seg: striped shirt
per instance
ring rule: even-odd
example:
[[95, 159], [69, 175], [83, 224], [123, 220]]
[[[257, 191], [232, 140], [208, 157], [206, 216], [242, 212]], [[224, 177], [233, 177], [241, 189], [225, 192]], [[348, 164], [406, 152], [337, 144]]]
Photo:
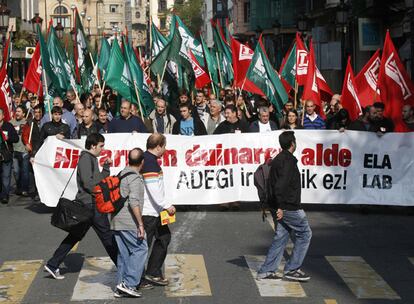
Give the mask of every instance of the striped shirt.
[[303, 128], [306, 129], [326, 129], [325, 121], [317, 114], [315, 113], [311, 116], [310, 116], [307, 114], [306, 113], [304, 119], [303, 124]]
[[165, 191], [163, 177], [163, 173], [156, 156], [150, 152], [146, 151], [144, 154], [144, 164], [142, 170], [142, 175], [144, 180], [145, 190], [144, 198], [143, 215], [146, 215], [158, 217], [160, 212], [165, 209], [169, 208], [172, 204], [165, 202]]

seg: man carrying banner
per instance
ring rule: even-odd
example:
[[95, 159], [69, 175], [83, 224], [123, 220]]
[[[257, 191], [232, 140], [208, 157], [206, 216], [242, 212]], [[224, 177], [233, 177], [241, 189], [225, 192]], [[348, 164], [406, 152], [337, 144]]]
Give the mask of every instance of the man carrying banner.
[[312, 234], [305, 212], [301, 207], [301, 186], [300, 173], [297, 164], [297, 160], [293, 154], [296, 149], [296, 139], [293, 131], [285, 131], [279, 135], [279, 141], [282, 151], [272, 160], [269, 179], [270, 195], [269, 204], [271, 208], [277, 210], [276, 215], [278, 222], [273, 240], [268, 252], [264, 263], [258, 271], [257, 279], [281, 279], [276, 273], [277, 271], [290, 235], [294, 233], [295, 237], [293, 239], [294, 245], [292, 253], [285, 265], [284, 272], [284, 277], [291, 280], [300, 281], [307, 281], [311, 278], [303, 272], [300, 268], [306, 255], [310, 242]]

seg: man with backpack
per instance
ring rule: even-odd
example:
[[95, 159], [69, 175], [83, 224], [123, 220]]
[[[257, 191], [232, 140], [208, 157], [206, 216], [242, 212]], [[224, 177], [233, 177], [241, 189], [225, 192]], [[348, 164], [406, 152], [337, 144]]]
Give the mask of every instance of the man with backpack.
[[93, 133], [87, 136], [85, 143], [86, 150], [81, 152], [78, 162], [77, 169], [77, 183], [78, 191], [76, 195], [76, 200], [84, 204], [93, 211], [93, 216], [90, 221], [84, 224], [82, 228], [71, 231], [58, 247], [53, 256], [43, 268], [54, 278], [60, 280], [65, 278], [60, 273], [59, 266], [76, 243], [82, 240], [91, 226], [94, 229], [100, 239], [113, 262], [117, 266], [117, 258], [118, 250], [113, 237], [113, 233], [110, 228], [107, 214], [100, 213], [96, 210], [93, 195], [93, 188], [104, 178], [110, 175], [109, 167], [113, 160], [107, 159], [104, 164], [102, 172], [99, 170], [98, 159], [97, 159], [104, 147], [105, 138], [101, 134]]
[[142, 217], [142, 210], [144, 202], [144, 183], [140, 172], [144, 163], [144, 152], [138, 148], [133, 148], [128, 155], [128, 166], [120, 172], [119, 176], [120, 180], [120, 189], [121, 197], [127, 198], [120, 210], [110, 215], [110, 225], [115, 234], [115, 239], [119, 249], [117, 263], [117, 268], [118, 272], [116, 289], [114, 293], [114, 297], [121, 297], [125, 295], [133, 297], [141, 297], [141, 293], [136, 290], [144, 270], [148, 249], [147, 242], [145, 238], [144, 223]]
[[284, 270], [284, 278], [297, 281], [307, 281], [311, 278], [303, 272], [300, 268], [306, 255], [310, 242], [312, 234], [305, 212], [301, 207], [301, 185], [300, 174], [297, 164], [297, 160], [293, 154], [296, 149], [296, 140], [293, 131], [285, 131], [279, 135], [279, 141], [282, 151], [272, 160], [269, 178], [269, 206], [276, 210], [276, 215], [278, 223], [275, 229], [275, 235], [266, 257], [265, 261], [258, 271], [257, 279], [281, 279], [276, 273], [282, 258], [283, 254], [291, 233], [294, 233], [293, 241], [294, 245], [292, 253], [286, 263]]

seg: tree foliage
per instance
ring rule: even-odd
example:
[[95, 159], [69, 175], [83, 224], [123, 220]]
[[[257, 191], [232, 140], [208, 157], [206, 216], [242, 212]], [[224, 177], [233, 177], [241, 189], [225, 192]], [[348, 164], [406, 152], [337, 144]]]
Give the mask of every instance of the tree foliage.
[[197, 34], [200, 30], [203, 23], [203, 20], [201, 15], [201, 11], [203, 4], [203, 0], [187, 0], [185, 1], [176, 1], [172, 9], [172, 12], [181, 18], [185, 24], [193, 34]]

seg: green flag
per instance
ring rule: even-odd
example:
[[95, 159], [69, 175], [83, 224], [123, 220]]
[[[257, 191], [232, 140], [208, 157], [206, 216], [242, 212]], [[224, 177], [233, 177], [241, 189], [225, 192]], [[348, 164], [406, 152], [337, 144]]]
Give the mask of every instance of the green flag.
[[172, 26], [176, 26], [182, 39], [182, 43], [184, 44], [184, 53], [187, 54], [187, 49], [190, 49], [191, 51], [195, 56], [198, 62], [204, 67], [204, 60], [202, 46], [199, 41], [197, 41], [179, 17], [175, 15], [174, 14], [171, 23]]
[[78, 83], [80, 84], [83, 92], [90, 92], [96, 79], [93, 73], [93, 65], [90, 54], [89, 50], [86, 36], [84, 32], [83, 27], [77, 9], [75, 9], [75, 44], [74, 48], [76, 73]]
[[53, 27], [51, 27], [49, 31], [49, 35], [47, 43], [47, 46], [50, 58], [50, 65], [59, 82], [59, 85], [62, 91], [66, 91], [70, 89], [76, 88], [76, 84], [72, 68], [67, 57], [66, 53], [62, 47], [60, 42]]
[[142, 109], [143, 114], [146, 118], [154, 108], [154, 103], [148, 86], [145, 78], [145, 74], [142, 69], [140, 65], [138, 64], [137, 59], [131, 46], [126, 42], [123, 36], [123, 42], [126, 60], [130, 73], [134, 86], [136, 85], [138, 93], [138, 101], [140, 102]]
[[296, 71], [296, 43], [295, 43], [292, 48], [281, 69], [280, 75], [286, 80], [293, 89], [295, 87]]
[[246, 75], [246, 77], [254, 83], [265, 94], [275, 107], [278, 113], [282, 111], [283, 105], [288, 101], [288, 96], [280, 80], [279, 76], [272, 66], [268, 59], [263, 46], [261, 42], [261, 38], [259, 38], [253, 57]]
[[137, 104], [137, 100], [134, 87], [132, 78], [130, 72], [126, 63], [120, 47], [118, 43], [117, 39], [114, 39], [112, 46], [106, 74], [105, 74], [104, 78], [106, 82], [111, 88], [115, 90], [121, 95], [128, 100]]
[[158, 55], [168, 42], [167, 40], [158, 29], [154, 23], [152, 21], [151, 31], [152, 39], [151, 52], [152, 58], [154, 58]]
[[97, 64], [98, 64], [98, 68], [100, 69], [103, 74], [105, 73], [108, 65], [110, 55], [111, 47], [109, 43], [105, 37], [102, 37], [101, 42], [101, 46]]
[[43, 71], [42, 76], [43, 84], [47, 86], [47, 92], [45, 92], [45, 99], [50, 99], [51, 97], [62, 96], [64, 93], [60, 87], [59, 80], [56, 75], [53, 71], [50, 62], [50, 57], [47, 46], [45, 42], [39, 26], [37, 26], [37, 30], [39, 41], [41, 56], [42, 67]]
[[212, 22], [213, 39], [217, 53], [218, 61], [216, 57], [217, 65], [220, 70], [220, 75], [223, 81], [223, 85], [230, 85], [234, 77], [232, 65], [232, 58], [231, 49], [229, 45], [225, 42], [220, 30], [219, 25]]
[[216, 61], [213, 57], [209, 49], [201, 35], [201, 41], [204, 54], [204, 57], [206, 62], [207, 68], [211, 76], [211, 78], [214, 83], [214, 84], [218, 85], [219, 83], [217, 68]]

